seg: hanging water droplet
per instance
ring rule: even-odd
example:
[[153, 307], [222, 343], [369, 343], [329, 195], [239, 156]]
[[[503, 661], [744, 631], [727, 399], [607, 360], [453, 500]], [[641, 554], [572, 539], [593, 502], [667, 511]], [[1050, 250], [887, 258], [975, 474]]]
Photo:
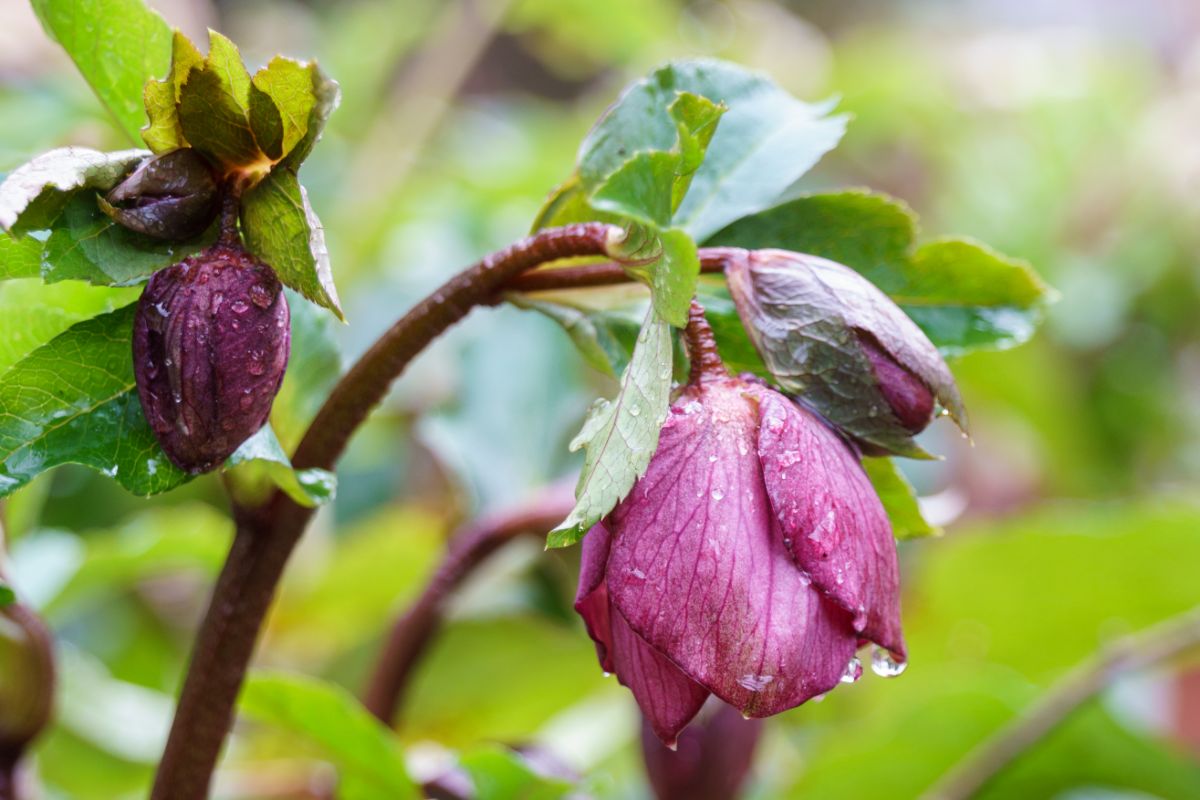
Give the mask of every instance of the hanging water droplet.
[[878, 676], [887, 678], [896, 677], [903, 673], [907, 667], [907, 662], [893, 657], [891, 653], [884, 648], [877, 646], [873, 650], [871, 662], [872, 670]]
[[260, 308], [265, 309], [270, 306], [272, 299], [271, 294], [267, 288], [260, 284], [255, 284], [250, 287], [249, 292], [250, 299], [253, 304]]
[[848, 662], [844, 672], [840, 679], [840, 683], [851, 684], [856, 682], [861, 676], [863, 672], [863, 667], [859, 658], [855, 657]]

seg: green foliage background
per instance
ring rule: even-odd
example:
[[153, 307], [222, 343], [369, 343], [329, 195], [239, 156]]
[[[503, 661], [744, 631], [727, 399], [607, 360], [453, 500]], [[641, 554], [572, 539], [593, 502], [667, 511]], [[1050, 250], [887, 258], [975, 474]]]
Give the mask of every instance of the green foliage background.
[[[821, 3], [544, 0], [316, 0], [309, 2], [175, 0], [162, 9], [197, 42], [208, 24], [236, 40], [253, 69], [278, 52], [317, 60], [342, 86], [344, 99], [302, 176], [322, 220], [348, 326], [335, 329], [344, 362], [360, 353], [401, 311], [454, 271], [525, 233], [549, 190], [568, 173], [587, 128], [620, 87], [671, 56], [714, 55], [759, 67], [806, 101], [838, 94], [851, 117], [843, 143], [803, 181], [805, 192], [860, 185], [895, 195], [921, 215], [921, 239], [963, 233], [1032, 263], [1062, 295], [1034, 340], [1012, 351], [976, 353], [952, 363], [972, 418], [972, 444], [942, 421], [920, 440], [945, 461], [903, 466], [947, 535], [901, 544], [911, 668], [898, 680], [865, 679], [771, 722], [751, 788], [751, 797], [915, 797], [949, 766], [1106, 641], [1200, 604], [1200, 138], [1200, 20], [1181, 6], [1147, 5], [1139, 14], [1099, 0], [1053, 11], [1035, 3]], [[456, 750], [486, 773], [495, 742], [542, 744], [584, 775], [583, 788], [600, 798], [644, 798], [632, 697], [600, 673], [589, 641], [569, 608], [577, 555], [524, 540], [507, 547], [467, 586], [411, 689], [396, 742], [361, 719], [344, 694], [359, 690], [388, 622], [421, 587], [453, 526], [481, 511], [499, 509], [579, 465], [565, 447], [595, 395], [612, 395], [614, 379], [590, 368], [551, 320], [502, 307], [477, 313], [415, 363], [340, 466], [337, 501], [320, 513], [286, 579], [219, 785], [219, 797], [253, 798], [305, 782], [327, 762], [354, 773], [363, 797], [395, 795], [425, 766]], [[38, 772], [56, 798], [140, 798], [157, 759], [191, 634], [230, 535], [216, 479], [198, 480], [169, 495], [141, 501], [90, 470], [69, 466], [41, 476], [9, 498], [4, 509], [14, 588], [43, 612], [63, 644], [58, 722], [37, 748]], [[1180, 698], [1196, 665], [1187, 660], [1118, 683], [997, 780], [990, 797], [1200, 796], [1196, 718], [1184, 715]], [[19, 31], [0, 55], [0, 173], [55, 145], [122, 149], [127, 141], [22, 2], [0, 7], [0, 31]], [[25, 279], [0, 282], [0, 365], [81, 319], [126, 305], [131, 291]], [[273, 427], [290, 446], [338, 361], [323, 351], [315, 367], [290, 375]], [[61, 307], [61, 318], [22, 322], [37, 302]], [[312, 335], [328, 321], [308, 319], [298, 335]], [[319, 676], [318, 685], [280, 672]]]

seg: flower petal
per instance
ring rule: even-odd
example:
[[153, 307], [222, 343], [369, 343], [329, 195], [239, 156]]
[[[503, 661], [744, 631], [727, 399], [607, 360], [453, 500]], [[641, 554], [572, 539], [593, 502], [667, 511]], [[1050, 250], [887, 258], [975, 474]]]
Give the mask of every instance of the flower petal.
[[800, 567], [812, 577], [814, 585], [854, 615], [855, 630], [903, 659], [905, 650], [900, 621], [898, 568], [895, 544], [887, 514], [852, 448], [813, 413], [770, 389], [761, 390], [758, 448], [766, 489], [783, 534], [785, 544]]
[[666, 657], [646, 642], [632, 630], [619, 610], [613, 608], [611, 612], [613, 643], [613, 658], [618, 679], [631, 690], [646, 720], [656, 735], [669, 747], [674, 747], [679, 733], [698, 712], [709, 695], [708, 690], [692, 680]]
[[612, 636], [610, 628], [608, 592], [603, 582], [605, 569], [608, 558], [611, 538], [603, 523], [597, 523], [586, 535], [582, 543], [580, 577], [574, 608], [583, 618], [589, 634], [596, 644], [598, 657], [603, 670], [610, 673], [616, 671], [612, 657]]
[[757, 387], [735, 378], [686, 391], [673, 407], [646, 475], [608, 519], [613, 538], [605, 581], [615, 610], [620, 610], [634, 631], [678, 665], [688, 676], [750, 716], [767, 716], [797, 705], [836, 686], [857, 645], [849, 614], [814, 590], [785, 548], [766, 494], [756, 450], [757, 408], [749, 394], [757, 394]]

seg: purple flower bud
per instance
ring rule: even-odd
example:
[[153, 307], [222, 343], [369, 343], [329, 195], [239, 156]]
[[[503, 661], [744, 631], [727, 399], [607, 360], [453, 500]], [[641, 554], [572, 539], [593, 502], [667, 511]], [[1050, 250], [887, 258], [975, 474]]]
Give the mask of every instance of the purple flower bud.
[[965, 426], [965, 414], [954, 379], [938, 351], [919, 327], [890, 298], [854, 270], [826, 259], [780, 250], [747, 251], [730, 248], [724, 251], [729, 289], [747, 333], [777, 384], [875, 454], [926, 455], [911, 438], [931, 421], [935, 401], [941, 404], [961, 428]]
[[675, 750], [668, 749], [658, 738], [643, 717], [642, 748], [647, 775], [658, 800], [734, 800], [750, 771], [763, 723], [756, 719], [744, 719], [733, 707], [710, 700], [689, 727], [680, 734]]
[[183, 469], [196, 474], [215, 469], [266, 422], [286, 367], [290, 344], [289, 311], [281, 286], [272, 269], [237, 246], [220, 244], [153, 275], [140, 300], [133, 331], [134, 370], [142, 407], [154, 433], [171, 461]]
[[0, 608], [0, 716], [0, 760], [16, 760], [29, 742], [37, 736], [48, 722], [53, 702], [55, 677], [53, 650], [50, 635], [39, 618], [25, 606], [14, 603]]
[[853, 449], [815, 414], [752, 379], [710, 377], [685, 388], [672, 405], [649, 468], [628, 496], [586, 536], [576, 606], [596, 643], [601, 665], [631, 689], [654, 733], [669, 746], [711, 693], [751, 718], [773, 715], [825, 693], [862, 672], [855, 655], [860, 643], [875, 642], [902, 661], [906, 653], [900, 625], [897, 558], [889, 520]]
[[933, 418], [935, 399], [927, 385], [918, 377], [899, 363], [868, 334], [859, 332], [860, 344], [870, 363], [878, 386], [893, 413], [904, 428], [915, 435], [925, 429]]
[[211, 168], [206, 160], [193, 149], [183, 148], [149, 158], [104, 197], [98, 199], [101, 209], [116, 222], [129, 229], [153, 238], [165, 240], [184, 240], [200, 234], [212, 223], [218, 212], [218, 187]]

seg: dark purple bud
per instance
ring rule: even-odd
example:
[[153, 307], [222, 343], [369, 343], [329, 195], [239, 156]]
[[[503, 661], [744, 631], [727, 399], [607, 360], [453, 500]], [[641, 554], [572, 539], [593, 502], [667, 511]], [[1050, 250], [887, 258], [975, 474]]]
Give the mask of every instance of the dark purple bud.
[[732, 707], [710, 699], [691, 725], [681, 733], [674, 751], [663, 745], [644, 718], [642, 728], [642, 750], [648, 779], [658, 800], [735, 800], [750, 771], [763, 723], [757, 719], [745, 719]]
[[725, 249], [728, 285], [745, 329], [774, 379], [785, 392], [796, 397], [873, 453], [925, 456], [911, 436], [928, 425], [936, 400], [961, 427], [965, 427], [965, 412], [951, 372], [935, 346], [922, 331], [887, 295], [852, 269], [828, 260], [783, 250], [748, 250]]
[[935, 403], [933, 394], [923, 381], [899, 363], [868, 334], [859, 331], [859, 340], [863, 350], [869, 360], [880, 390], [893, 413], [904, 428], [914, 435], [925, 429], [933, 418]]
[[184, 240], [202, 233], [215, 219], [218, 209], [218, 186], [208, 162], [193, 149], [183, 148], [149, 158], [104, 197], [98, 199], [101, 209], [116, 222], [129, 229], [153, 238], [167, 240]]
[[764, 717], [789, 709], [858, 677], [863, 669], [855, 654], [861, 644], [874, 642], [903, 662], [905, 647], [900, 625], [897, 557], [889, 520], [852, 447], [815, 414], [773, 390], [751, 380], [707, 374], [684, 389], [672, 405], [646, 473], [610, 515], [586, 535], [576, 607], [596, 643], [601, 665], [631, 690], [655, 734], [670, 746], [712, 693], [747, 716]]
[[192, 474], [215, 469], [266, 422], [286, 368], [290, 347], [289, 310], [280, 283], [271, 268], [235, 245], [220, 244], [153, 275], [139, 302], [133, 333], [134, 370], [142, 407], [155, 435], [171, 461]]
[[48, 722], [53, 704], [55, 676], [53, 650], [50, 634], [40, 619], [28, 608], [18, 603], [0, 607], [0, 760], [15, 761], [28, 743], [38, 735]]

